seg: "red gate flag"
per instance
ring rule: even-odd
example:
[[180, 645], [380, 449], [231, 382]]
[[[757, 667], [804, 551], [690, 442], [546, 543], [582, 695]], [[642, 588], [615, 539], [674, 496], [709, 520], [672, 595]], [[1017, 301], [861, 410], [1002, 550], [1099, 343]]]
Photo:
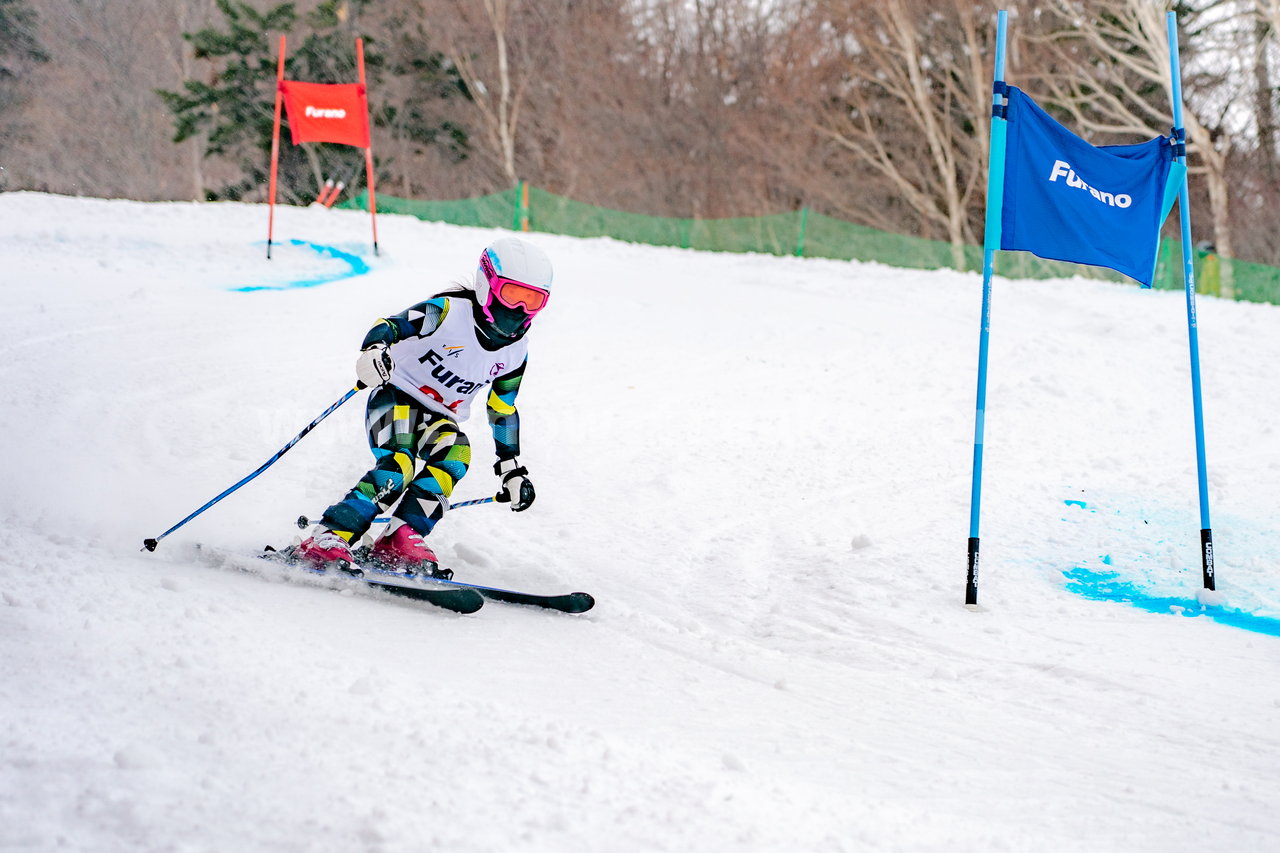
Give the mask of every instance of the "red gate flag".
[[365, 100], [365, 86], [361, 84], [323, 84], [285, 80], [281, 80], [279, 84], [282, 93], [294, 144], [309, 142], [331, 142], [363, 148], [370, 148], [370, 131]]
[[[327, 142], [363, 148], [373, 236], [373, 252], [378, 255], [374, 162], [372, 154], [364, 61], [363, 38], [355, 39], [358, 80], [356, 84], [324, 84], [284, 80], [286, 38], [281, 34], [279, 43], [269, 186], [269, 208], [267, 256], [270, 260], [273, 240], [282, 104], [287, 110], [293, 143], [297, 145], [306, 142]], [[337, 195], [336, 190], [331, 197], [323, 201], [326, 207], [332, 205]], [[317, 201], [322, 201], [327, 190], [322, 189]]]

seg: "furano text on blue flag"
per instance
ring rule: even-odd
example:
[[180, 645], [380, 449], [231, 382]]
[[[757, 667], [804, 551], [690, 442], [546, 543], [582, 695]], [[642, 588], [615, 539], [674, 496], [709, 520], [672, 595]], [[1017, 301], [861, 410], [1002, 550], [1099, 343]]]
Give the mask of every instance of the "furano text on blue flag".
[[1112, 268], [1148, 286], [1153, 278], [1160, 228], [1173, 197], [1171, 190], [1180, 184], [1184, 167], [1174, 161], [1170, 139], [1161, 136], [1137, 145], [1094, 147], [1062, 126], [1016, 87], [1008, 87], [1008, 140], [1005, 167], [1000, 249], [1027, 251], [1044, 258]]

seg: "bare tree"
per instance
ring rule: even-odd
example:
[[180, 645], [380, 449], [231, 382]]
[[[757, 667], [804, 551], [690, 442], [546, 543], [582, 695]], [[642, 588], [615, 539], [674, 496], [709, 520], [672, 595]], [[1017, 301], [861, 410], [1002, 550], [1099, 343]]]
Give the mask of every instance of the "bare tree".
[[171, 144], [170, 118], [154, 90], [180, 82], [182, 41], [179, 20], [197, 20], [208, 0], [136, 0], [126, 5], [105, 0], [41, 0], [40, 37], [53, 60], [32, 73], [39, 93], [26, 107], [23, 115], [31, 130], [28, 138], [15, 145], [8, 163], [26, 187], [69, 193], [151, 199], [192, 197], [192, 151]]
[[[497, 165], [509, 186], [514, 186], [520, 178], [516, 160], [518, 132], [525, 95], [533, 69], [528, 55], [532, 48], [528, 41], [513, 33], [513, 20], [521, 10], [523, 0], [481, 0], [479, 13], [473, 0], [453, 0], [443, 5], [444, 14], [437, 18], [446, 41], [446, 50], [468, 87], [475, 114], [482, 125], [489, 155]], [[481, 46], [475, 36], [484, 30], [492, 41]]]
[[1236, 225], [1234, 233], [1238, 238], [1235, 245], [1241, 256], [1270, 264], [1280, 264], [1280, 242], [1275, 239], [1272, 213], [1280, 203], [1280, 153], [1277, 124], [1280, 90], [1275, 82], [1280, 73], [1280, 0], [1254, 0], [1255, 17], [1252, 40], [1247, 55], [1253, 71], [1253, 89], [1258, 140], [1251, 150], [1244, 151], [1232, 165], [1232, 172], [1236, 177], [1231, 218]]
[[[350, 36], [365, 34], [370, 64], [374, 143], [380, 175], [402, 195], [432, 198], [474, 196], [511, 186], [519, 177], [556, 193], [605, 207], [664, 216], [715, 218], [774, 213], [805, 207], [880, 229], [946, 240], [958, 267], [981, 236], [995, 9], [987, 0], [882, 0], [874, 4], [816, 0], [296, 0], [300, 20], [324, 6], [342, 19], [331, 60], [350, 61]], [[243, 173], [242, 163], [203, 156], [209, 144], [197, 134], [175, 147], [172, 120], [154, 92], [218, 70], [193, 61], [183, 34], [209, 24], [214, 0], [24, 0], [39, 13], [37, 39], [54, 62], [24, 68], [31, 101], [5, 113], [30, 131], [5, 143], [6, 186], [135, 198], [192, 198]], [[1276, 82], [1280, 77], [1280, 0], [1186, 0], [1179, 4], [1195, 204], [1212, 218], [1219, 253], [1280, 261], [1268, 213], [1280, 201]], [[1046, 0], [1017, 4], [1010, 34], [1010, 77], [1093, 142], [1128, 142], [1168, 130], [1170, 101], [1162, 3], [1155, 0]], [[243, 0], [263, 11], [281, 0]], [[23, 7], [23, 0], [0, 0], [0, 10]]]
[[[17, 117], [20, 109], [27, 101], [29, 93], [26, 86], [28, 73], [33, 65], [48, 61], [49, 57], [42, 46], [37, 35], [36, 13], [24, 0], [0, 0], [0, 151], [23, 134], [21, 118]], [[7, 184], [7, 177], [0, 168], [0, 188]]]
[[[1052, 105], [1069, 113], [1071, 123], [1087, 135], [1119, 137], [1125, 141], [1167, 132], [1171, 122], [1172, 83], [1164, 4], [1139, 0], [1055, 0], [1050, 9], [1054, 16], [1046, 32], [1033, 38], [1042, 56], [1051, 55], [1053, 60], [1041, 65], [1048, 70], [1032, 75], [1039, 90]], [[1247, 10], [1240, 4], [1218, 1], [1183, 10], [1180, 20], [1185, 100], [1184, 114], [1192, 172], [1205, 180], [1217, 253], [1223, 259], [1221, 279], [1223, 296], [1232, 295], [1232, 259], [1235, 255], [1233, 225], [1230, 214], [1231, 193], [1228, 167], [1240, 128], [1232, 103], [1242, 75], [1234, 73], [1241, 46], [1238, 35], [1252, 28], [1242, 25]]]
[[[146, 20], [157, 58], [163, 61], [170, 79], [176, 81], [191, 79], [196, 70], [193, 46], [182, 34], [196, 31], [209, 23], [215, 11], [215, 0], [175, 0], [161, 5], [156, 15], [148, 16]], [[206, 185], [205, 166], [205, 132], [197, 132], [184, 144], [190, 180], [190, 199], [198, 201], [205, 199]]]
[[820, 129], [833, 141], [888, 182], [918, 219], [925, 236], [941, 235], [951, 244], [953, 265], [965, 267], [964, 246], [976, 242], [974, 222], [983, 182], [987, 131], [985, 126], [991, 74], [985, 65], [992, 39], [991, 11], [971, 2], [932, 3], [921, 0], [885, 0], [855, 10], [842, 3], [831, 4], [832, 37], [848, 47], [843, 79], [833, 97], [834, 108], [818, 118]]
[[798, 0], [784, 4], [750, 0], [658, 0], [637, 5], [632, 51], [628, 61], [631, 83], [640, 93], [629, 122], [628, 146], [638, 138], [646, 140], [642, 168], [656, 180], [653, 205], [700, 217], [724, 217], [777, 212], [815, 203], [847, 204], [851, 193], [823, 173], [824, 144], [808, 119], [821, 106], [830, 57], [828, 44], [820, 37], [823, 21], [818, 0]]
[[[1274, 172], [1276, 140], [1276, 107], [1275, 102], [1276, 88], [1273, 82], [1273, 55], [1277, 49], [1276, 36], [1280, 22], [1280, 3], [1273, 0], [1256, 0], [1256, 17], [1253, 22], [1253, 37], [1250, 61], [1253, 72], [1259, 149], [1265, 153], [1264, 161], [1269, 171]], [[1267, 9], [1269, 3], [1273, 8]]]

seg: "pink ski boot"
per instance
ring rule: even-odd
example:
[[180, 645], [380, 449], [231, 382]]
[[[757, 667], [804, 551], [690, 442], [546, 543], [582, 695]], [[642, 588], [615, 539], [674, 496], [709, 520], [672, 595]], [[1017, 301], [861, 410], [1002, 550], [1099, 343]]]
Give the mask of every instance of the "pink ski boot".
[[399, 571], [436, 577], [449, 577], [453, 573], [438, 570], [438, 559], [423, 537], [407, 524], [401, 524], [391, 532], [380, 537], [375, 543], [369, 554], [372, 559]]
[[297, 546], [294, 553], [298, 559], [319, 567], [334, 563], [343, 562], [354, 565], [355, 560], [348, 543], [342, 537], [325, 527], [317, 525], [310, 536]]

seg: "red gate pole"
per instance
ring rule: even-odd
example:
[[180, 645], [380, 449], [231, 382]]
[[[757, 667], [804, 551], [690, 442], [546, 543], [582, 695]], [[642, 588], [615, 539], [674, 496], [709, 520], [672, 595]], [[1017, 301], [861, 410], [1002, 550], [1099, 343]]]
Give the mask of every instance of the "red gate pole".
[[371, 216], [374, 254], [378, 256], [378, 242], [376, 220], [376, 201], [374, 167], [371, 146], [371, 125], [369, 119], [368, 97], [365, 72], [363, 44], [363, 38], [357, 37], [356, 44], [358, 71], [361, 98], [364, 104], [366, 116], [366, 128], [370, 136], [370, 143], [365, 149], [366, 181], [369, 193], [369, 200]]
[[279, 47], [278, 69], [274, 111], [274, 118], [269, 187], [269, 219], [267, 249], [267, 258], [271, 260], [271, 250], [273, 237], [274, 217], [274, 210], [277, 187], [277, 175], [281, 118], [282, 94], [285, 65], [286, 36], [280, 35]]

